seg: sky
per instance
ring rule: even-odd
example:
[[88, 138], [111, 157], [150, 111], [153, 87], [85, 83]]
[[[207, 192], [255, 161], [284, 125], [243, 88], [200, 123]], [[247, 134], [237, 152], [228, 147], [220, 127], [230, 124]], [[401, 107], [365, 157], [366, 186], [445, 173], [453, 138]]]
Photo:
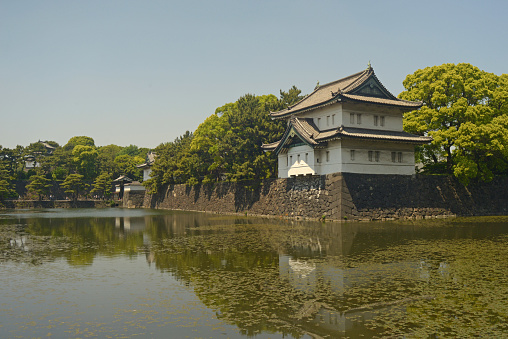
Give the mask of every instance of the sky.
[[96, 0], [78, 1], [0, 0], [0, 146], [11, 148], [49, 139], [64, 146], [71, 137], [85, 135], [93, 138], [97, 146], [112, 144], [153, 148], [162, 143], [171, 141], [188, 131], [193, 131], [219, 107], [249, 93], [257, 95], [273, 94], [279, 96], [280, 89], [286, 91], [294, 85], [308, 95], [318, 82], [324, 84], [364, 70], [370, 62], [381, 82], [396, 96], [404, 90], [402, 83], [406, 76], [420, 69], [446, 63], [468, 63], [498, 75], [506, 73], [508, 49], [508, 1], [433, 1], [375, 1], [269, 0], [164, 1]]

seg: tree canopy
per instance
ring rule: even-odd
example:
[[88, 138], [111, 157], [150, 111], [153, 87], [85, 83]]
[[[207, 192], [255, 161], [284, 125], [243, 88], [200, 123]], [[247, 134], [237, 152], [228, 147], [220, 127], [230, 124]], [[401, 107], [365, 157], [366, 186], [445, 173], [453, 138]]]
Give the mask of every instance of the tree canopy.
[[489, 181], [497, 174], [508, 174], [508, 75], [504, 74], [500, 76], [480, 70], [479, 68], [466, 63], [446, 64], [421, 69], [407, 76], [403, 83], [405, 90], [399, 95], [400, 99], [421, 101], [425, 104], [421, 109], [407, 113], [404, 117], [404, 128], [407, 132], [434, 137], [433, 143], [418, 148], [417, 157], [425, 166], [424, 170], [430, 173], [440, 173], [453, 174], [466, 184], [473, 180]]
[[194, 133], [188, 132], [171, 143], [160, 144], [155, 150], [158, 157], [153, 167], [152, 178], [145, 183], [151, 192], [155, 191], [163, 184], [173, 184], [182, 183], [191, 184], [214, 182], [223, 180], [230, 181], [235, 181], [275, 177], [277, 173], [277, 159], [262, 151], [261, 144], [273, 142], [281, 138], [286, 124], [282, 121], [272, 121], [269, 115], [270, 111], [277, 111], [303, 98], [300, 90], [293, 86], [288, 92], [280, 91], [280, 99], [273, 95], [256, 96], [251, 94], [246, 94], [233, 103], [227, 103], [220, 107], [199, 126]]

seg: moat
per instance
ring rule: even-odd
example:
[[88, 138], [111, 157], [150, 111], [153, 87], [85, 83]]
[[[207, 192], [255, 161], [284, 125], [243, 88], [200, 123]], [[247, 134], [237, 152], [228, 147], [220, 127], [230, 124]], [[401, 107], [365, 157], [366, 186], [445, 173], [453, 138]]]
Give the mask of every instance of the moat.
[[141, 209], [48, 209], [1, 211], [0, 216], [0, 331], [3, 337], [95, 337], [262, 338], [419, 337], [502, 337], [508, 334], [508, 217], [453, 218], [415, 221], [324, 223]]

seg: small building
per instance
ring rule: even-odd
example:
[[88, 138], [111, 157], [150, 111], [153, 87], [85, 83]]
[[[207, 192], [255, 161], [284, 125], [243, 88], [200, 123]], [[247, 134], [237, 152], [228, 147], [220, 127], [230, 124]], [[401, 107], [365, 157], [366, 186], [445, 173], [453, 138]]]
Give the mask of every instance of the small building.
[[145, 181], [151, 178], [152, 167], [155, 161], [156, 155], [156, 154], [151, 151], [150, 150], [147, 154], [145, 163], [141, 164], [142, 165], [137, 165], [137, 168], [139, 168], [143, 170], [143, 181]]
[[264, 150], [274, 152], [278, 157], [278, 178], [284, 178], [302, 175], [322, 175], [340, 172], [372, 174], [388, 174], [411, 175], [415, 173], [414, 146], [433, 141], [431, 137], [418, 136], [403, 131], [403, 114], [421, 107], [423, 103], [401, 100], [393, 95], [382, 85], [370, 64], [367, 69], [344, 78], [316, 87], [312, 93], [295, 104], [277, 112], [270, 113], [272, 119], [287, 119], [287, 127], [281, 139], [273, 143], [261, 145]]

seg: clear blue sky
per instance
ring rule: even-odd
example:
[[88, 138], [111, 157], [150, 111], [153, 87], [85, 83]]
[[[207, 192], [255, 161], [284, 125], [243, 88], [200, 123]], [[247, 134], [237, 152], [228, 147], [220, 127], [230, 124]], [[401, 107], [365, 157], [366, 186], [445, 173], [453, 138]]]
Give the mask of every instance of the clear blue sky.
[[63, 145], [73, 136], [83, 135], [94, 137], [97, 146], [112, 144], [126, 146], [130, 144], [152, 148], [163, 142], [172, 141], [187, 130], [194, 131], [205, 118], [214, 113], [215, 108], [236, 100], [245, 93], [278, 95], [280, 89], [286, 90], [295, 85], [308, 95], [318, 81], [323, 84], [365, 69], [369, 60], [381, 81], [396, 96], [403, 90], [402, 82], [407, 75], [421, 68], [446, 63], [466, 62], [498, 75], [505, 73], [508, 62], [508, 1], [302, 1], [298, 0], [278, 1], [129, 1], [123, 0], [51, 1], [0, 0], [0, 145], [11, 148], [40, 140], [53, 140]]

